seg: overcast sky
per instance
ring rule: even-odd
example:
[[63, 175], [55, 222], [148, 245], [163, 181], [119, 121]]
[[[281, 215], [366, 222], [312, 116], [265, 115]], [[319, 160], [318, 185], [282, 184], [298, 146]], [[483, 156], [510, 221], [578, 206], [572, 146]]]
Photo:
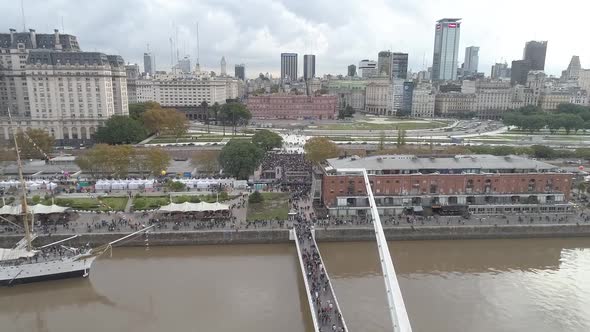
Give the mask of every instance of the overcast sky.
[[[38, 33], [52, 32], [54, 28], [62, 29], [62, 16], [66, 33], [77, 35], [82, 49], [122, 55], [127, 62], [143, 64], [142, 56], [148, 44], [156, 56], [157, 70], [170, 69], [170, 38], [178, 27], [178, 45], [181, 55], [190, 54], [193, 64], [196, 57], [196, 23], [199, 22], [201, 68], [218, 71], [222, 55], [227, 59], [229, 73], [233, 73], [233, 64], [245, 62], [247, 77], [255, 77], [260, 72], [280, 73], [280, 52], [299, 52], [299, 71], [302, 75], [302, 55], [308, 53], [316, 54], [316, 74], [345, 74], [347, 65], [356, 64], [362, 59], [376, 59], [380, 50], [389, 50], [409, 53], [411, 70], [418, 71], [431, 65], [436, 20], [445, 17], [462, 18], [459, 65], [463, 62], [465, 46], [480, 46], [479, 70], [489, 74], [492, 63], [521, 59], [526, 40], [549, 40], [545, 71], [558, 76], [567, 66], [572, 55], [580, 55], [583, 67], [590, 67], [590, 45], [588, 41], [590, 0], [445, 0], [163, 0], [103, 0], [97, 1], [75, 0], [24, 0], [26, 28], [36, 28]], [[23, 30], [20, 1], [2, 0], [0, 4], [2, 33], [12, 27]]]

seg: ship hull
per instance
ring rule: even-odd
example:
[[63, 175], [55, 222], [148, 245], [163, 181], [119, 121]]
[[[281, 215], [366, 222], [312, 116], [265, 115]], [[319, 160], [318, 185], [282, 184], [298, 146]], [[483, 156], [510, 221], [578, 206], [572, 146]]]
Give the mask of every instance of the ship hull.
[[0, 266], [0, 285], [5, 286], [61, 279], [84, 277], [89, 276], [91, 266], [96, 257], [91, 257], [83, 260], [77, 260], [73, 258], [69, 259], [59, 260], [40, 263], [30, 263], [13, 266]]

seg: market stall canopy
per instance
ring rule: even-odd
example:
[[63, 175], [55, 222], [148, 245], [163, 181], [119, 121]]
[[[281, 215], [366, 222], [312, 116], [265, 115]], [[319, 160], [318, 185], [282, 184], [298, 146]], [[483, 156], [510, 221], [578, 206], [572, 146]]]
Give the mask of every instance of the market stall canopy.
[[[64, 207], [56, 205], [52, 205], [48, 206], [40, 204], [36, 204], [38, 205], [28, 206], [32, 214], [46, 214], [59, 213], [63, 213], [71, 208], [68, 207]], [[22, 215], [22, 206], [20, 205], [15, 206], [5, 205], [0, 210], [0, 215]]]
[[193, 212], [216, 211], [225, 211], [229, 210], [229, 206], [225, 204], [217, 203], [219, 202], [213, 203], [208, 203], [204, 202], [196, 203], [185, 202], [179, 204], [173, 203], [160, 207], [159, 212]]
[[[55, 189], [57, 186], [57, 184], [49, 181], [43, 180], [35, 180], [33, 181], [26, 181], [26, 185], [28, 189], [32, 190], [47, 189]], [[3, 189], [16, 188], [20, 186], [20, 182], [15, 180], [8, 180], [4, 181], [0, 181], [0, 188]]]

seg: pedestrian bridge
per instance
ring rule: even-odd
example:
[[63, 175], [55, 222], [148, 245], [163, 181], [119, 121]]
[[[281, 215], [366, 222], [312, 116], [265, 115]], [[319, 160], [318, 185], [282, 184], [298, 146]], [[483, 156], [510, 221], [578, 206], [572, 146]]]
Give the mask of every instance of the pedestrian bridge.
[[[291, 232], [291, 239], [295, 240], [310, 309], [314, 326], [316, 332], [336, 330], [337, 331], [348, 331], [332, 286], [316, 243], [313, 227], [310, 222], [305, 220], [296, 223]], [[338, 175], [362, 176], [364, 179], [374, 227], [381, 267], [385, 284], [390, 316], [394, 332], [412, 332], [411, 326], [399, 285], [396, 274], [374, 198], [368, 175], [365, 169], [337, 169]]]
[[308, 301], [315, 332], [325, 331], [348, 331], [333, 288], [315, 240], [315, 237], [312, 226], [306, 222], [299, 222], [291, 231], [292, 238], [296, 243], [298, 256], [305, 286]]

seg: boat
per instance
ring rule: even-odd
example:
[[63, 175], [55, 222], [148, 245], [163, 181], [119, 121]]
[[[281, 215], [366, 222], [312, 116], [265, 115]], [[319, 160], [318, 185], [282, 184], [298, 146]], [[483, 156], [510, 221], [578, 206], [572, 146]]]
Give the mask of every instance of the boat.
[[[145, 227], [137, 231], [95, 248], [83, 247], [71, 247], [63, 244], [78, 237], [78, 234], [40, 247], [34, 247], [32, 243], [37, 236], [31, 231], [34, 225], [33, 216], [27, 202], [27, 190], [23, 175], [23, 169], [17, 139], [17, 130], [13, 126], [13, 135], [17, 160], [21, 192], [20, 199], [23, 223], [25, 235], [13, 248], [0, 248], [0, 285], [9, 285], [59, 279], [81, 277], [85, 278], [89, 276], [93, 262], [100, 256], [109, 250], [112, 250], [112, 245], [149, 231], [155, 226]], [[8, 114], [11, 121], [9, 109]]]

